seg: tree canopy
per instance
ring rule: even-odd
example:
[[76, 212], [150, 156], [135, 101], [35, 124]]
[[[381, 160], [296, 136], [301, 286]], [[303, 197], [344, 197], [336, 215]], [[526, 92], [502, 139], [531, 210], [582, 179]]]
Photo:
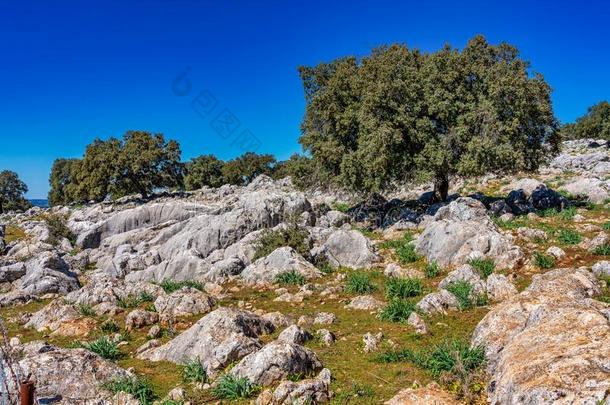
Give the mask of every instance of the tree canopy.
[[481, 36], [476, 36], [462, 51], [446, 46], [437, 52], [426, 54], [399, 44], [377, 48], [360, 60], [350, 57], [299, 69], [304, 87], [306, 106], [300, 141], [305, 150], [310, 153], [322, 179], [357, 190], [380, 191], [394, 182], [409, 180], [434, 180], [437, 198], [446, 199], [450, 177], [535, 170], [549, 156], [558, 151], [559, 138], [550, 98], [551, 89], [540, 74], [529, 74], [529, 63], [521, 59], [516, 48], [507, 44], [491, 45]]
[[224, 162], [212, 155], [203, 155], [193, 159], [185, 164], [185, 170], [184, 185], [187, 190], [194, 190], [199, 189], [205, 186], [212, 187], [218, 187], [224, 185], [224, 179], [222, 170]]
[[17, 173], [8, 170], [0, 171], [0, 214], [12, 210], [23, 210], [30, 207], [30, 203], [25, 199], [24, 194], [27, 193], [28, 189], [27, 185], [19, 179]]
[[610, 140], [610, 103], [603, 101], [588, 108], [587, 113], [583, 116], [577, 119], [575, 123], [565, 125], [562, 129], [562, 136], [566, 139], [578, 139], [589, 138]]
[[263, 174], [272, 175], [276, 160], [274, 156], [269, 154], [258, 154], [251, 152], [246, 152], [246, 153], [234, 159], [228, 161], [223, 165], [222, 170], [223, 176], [226, 183], [238, 185], [245, 185], [249, 183], [258, 176]]

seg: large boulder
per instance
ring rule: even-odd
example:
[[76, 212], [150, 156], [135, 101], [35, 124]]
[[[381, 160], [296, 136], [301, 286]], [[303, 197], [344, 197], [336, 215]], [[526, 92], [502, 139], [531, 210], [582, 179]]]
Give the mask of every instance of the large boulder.
[[569, 193], [574, 196], [586, 198], [589, 201], [595, 203], [601, 203], [610, 198], [610, 182], [591, 177], [578, 177], [573, 179], [568, 183], [560, 187], [560, 189]]
[[601, 292], [599, 283], [593, 274], [584, 268], [578, 269], [558, 269], [534, 277], [531, 285], [524, 291], [494, 307], [477, 326], [472, 338], [472, 345], [485, 347], [489, 377], [488, 396], [492, 404], [544, 404], [548, 403], [565, 404], [595, 404], [610, 400], [610, 363], [610, 306], [590, 298]]
[[189, 287], [185, 287], [168, 295], [162, 294], [155, 300], [154, 305], [162, 320], [168, 320], [183, 316], [188, 316], [196, 314], [205, 314], [211, 311], [215, 303], [214, 298], [194, 288]]
[[48, 293], [66, 294], [81, 287], [75, 274], [71, 272], [67, 263], [55, 252], [48, 251], [40, 254], [36, 258], [26, 262], [26, 273], [20, 280], [20, 284], [19, 289], [24, 293], [36, 295], [40, 295]]
[[374, 251], [373, 247], [370, 241], [361, 233], [355, 230], [338, 230], [333, 232], [322, 246], [321, 250], [331, 266], [336, 267], [365, 268], [369, 268], [380, 259]]
[[266, 283], [272, 283], [279, 274], [290, 272], [295, 272], [301, 275], [308, 280], [322, 276], [322, 273], [314, 266], [308, 262], [299, 254], [290, 247], [282, 247], [275, 250], [267, 256], [259, 259], [255, 262], [244, 269], [240, 276], [245, 283], [251, 284]]
[[298, 382], [282, 381], [274, 391], [268, 390], [265, 391], [257, 398], [256, 405], [285, 405], [324, 404], [330, 402], [331, 396], [329, 390], [331, 382], [331, 372], [327, 369], [323, 369], [316, 378], [302, 380]]
[[283, 341], [275, 341], [266, 345], [260, 350], [245, 357], [235, 366], [231, 369], [230, 373], [237, 377], [247, 378], [252, 384], [262, 386], [269, 386], [286, 378], [292, 375], [306, 375], [312, 372], [318, 371], [322, 368], [322, 364], [314, 352], [300, 345]]
[[520, 248], [513, 243], [512, 236], [500, 233], [487, 214], [485, 206], [480, 202], [472, 198], [462, 197], [439, 209], [432, 221], [428, 223], [424, 230], [416, 241], [416, 251], [420, 254], [426, 256], [429, 261], [436, 261], [440, 266], [461, 265], [473, 258], [485, 257], [493, 259], [497, 266], [503, 268], [513, 268], [523, 259], [523, 254]]
[[239, 360], [263, 347], [258, 336], [267, 333], [271, 333], [274, 329], [273, 325], [268, 321], [250, 312], [222, 307], [206, 315], [191, 327], [175, 338], [162, 346], [146, 351], [137, 357], [154, 361], [164, 360], [180, 364], [193, 359], [198, 359], [211, 377], [231, 363]]
[[[31, 379], [35, 381], [36, 395], [39, 400], [54, 398], [53, 404], [98, 404], [109, 405], [113, 404], [112, 398], [113, 394], [104, 390], [102, 384], [113, 379], [131, 377], [129, 373], [112, 362], [103, 359], [93, 352], [83, 349], [64, 349], [41, 342], [31, 342], [16, 349], [20, 367], [24, 376], [31, 375]], [[4, 375], [10, 375], [9, 370], [4, 370]]]

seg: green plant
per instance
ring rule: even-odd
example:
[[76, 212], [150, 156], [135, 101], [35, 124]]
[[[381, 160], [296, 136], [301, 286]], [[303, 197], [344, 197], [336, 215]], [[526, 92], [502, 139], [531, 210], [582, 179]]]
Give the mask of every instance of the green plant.
[[383, 241], [378, 246], [382, 249], [397, 249], [401, 247], [405, 244], [407, 244], [414, 240], [412, 234], [408, 233], [408, 232], [404, 234], [402, 238]]
[[440, 273], [441, 275], [441, 270], [437, 262], [436, 261], [432, 261], [426, 265], [425, 270], [424, 268], [424, 273], [427, 278], [432, 278], [437, 277]]
[[119, 325], [114, 321], [110, 319], [101, 324], [100, 329], [102, 332], [110, 334], [111, 333], [117, 333], [120, 329]]
[[534, 255], [534, 261], [536, 265], [537, 266], [542, 269], [548, 269], [552, 268], [555, 264], [555, 259], [551, 256], [539, 252], [535, 252]]
[[324, 274], [330, 274], [334, 272], [334, 270], [330, 264], [327, 260], [322, 260], [317, 262], [316, 263], [316, 267]]
[[76, 308], [81, 315], [88, 317], [94, 317], [96, 314], [92, 307], [90, 305], [84, 304], [77, 304]]
[[103, 388], [115, 394], [119, 392], [124, 392], [132, 395], [135, 399], [139, 400], [142, 405], [151, 405], [156, 398], [152, 385], [148, 380], [136, 376], [132, 377], [123, 377], [115, 378], [101, 385]]
[[364, 272], [361, 271], [357, 272], [353, 272], [349, 274], [346, 280], [346, 285], [345, 289], [347, 293], [354, 294], [364, 294], [373, 292], [376, 288], [370, 279], [369, 275]]
[[60, 243], [62, 239], [67, 238], [73, 245], [76, 241], [76, 237], [68, 227], [67, 224], [67, 219], [65, 216], [58, 214], [48, 214], [41, 217], [46, 222], [49, 232], [49, 236], [46, 242], [52, 245], [56, 246]]
[[189, 383], [203, 383], [207, 382], [207, 373], [205, 369], [201, 363], [198, 359], [194, 359], [184, 363], [182, 371], [182, 378], [184, 382]]
[[139, 307], [138, 306], [145, 302], [150, 302], [154, 301], [154, 297], [150, 294], [145, 292], [140, 292], [142, 293], [136, 295], [132, 294], [129, 294], [123, 297], [118, 297], [117, 302], [120, 307], [126, 309]]
[[249, 380], [245, 377], [236, 377], [230, 374], [225, 374], [219, 378], [215, 386], [212, 390], [212, 394], [219, 399], [236, 400], [242, 398], [249, 398], [258, 392], [259, 388], [249, 382]]
[[181, 289], [185, 287], [190, 287], [202, 291], [203, 289], [203, 284], [200, 282], [192, 280], [181, 281], [177, 281], [168, 279], [165, 279], [158, 284], [166, 293], [170, 294]]
[[603, 230], [610, 231], [610, 222], [607, 222], [602, 225], [601, 226]]
[[591, 252], [595, 255], [604, 256], [610, 256], [610, 245], [608, 244], [604, 244], [602, 245], [598, 246]]
[[409, 301], [398, 299], [392, 299], [388, 304], [379, 311], [378, 318], [383, 321], [396, 322], [394, 323], [402, 322], [406, 322], [411, 313], [415, 311], [416, 305]]
[[472, 286], [469, 282], [465, 281], [456, 281], [449, 284], [446, 288], [446, 290], [453, 294], [456, 298], [458, 302], [458, 306], [460, 310], [464, 310], [472, 308], [473, 304], [472, 297]]
[[546, 217], [544, 218], [550, 217], [554, 217], [558, 215], [560, 213], [554, 208], [548, 208], [546, 209], [540, 210], [536, 213], [541, 217]]
[[582, 236], [573, 230], [563, 229], [562, 230], [561, 229], [557, 238], [559, 242], [568, 245], [572, 245], [580, 243], [582, 240]]
[[332, 204], [331, 207], [333, 210], [338, 211], [345, 213], [351, 208], [350, 205], [350, 204], [343, 202], [336, 202]]
[[112, 341], [107, 337], [103, 336], [91, 342], [85, 344], [82, 346], [106, 359], [113, 360], [117, 360], [120, 356], [120, 352], [116, 343]]
[[469, 264], [478, 271], [481, 276], [485, 279], [492, 274], [495, 268], [495, 264], [493, 259], [482, 259], [478, 258], [476, 259], [472, 259], [468, 261], [468, 265]]
[[422, 257], [416, 253], [414, 244], [409, 243], [405, 243], [400, 247], [396, 250], [399, 260], [403, 263], [412, 263], [417, 261]]
[[303, 285], [306, 281], [305, 277], [295, 270], [284, 272], [276, 275], [275, 282], [282, 285]]
[[573, 219], [577, 212], [575, 207], [571, 206], [562, 210], [559, 215], [562, 219], [567, 221]]
[[385, 294], [388, 299], [401, 299], [418, 296], [422, 293], [423, 289], [423, 285], [422, 281], [418, 279], [404, 278], [391, 278], [386, 281], [385, 288]]
[[262, 233], [255, 246], [254, 260], [267, 256], [278, 248], [288, 246], [292, 248], [297, 252], [303, 256], [308, 257], [309, 253], [311, 247], [307, 230], [300, 227], [295, 221], [285, 228], [279, 229], [266, 230]]

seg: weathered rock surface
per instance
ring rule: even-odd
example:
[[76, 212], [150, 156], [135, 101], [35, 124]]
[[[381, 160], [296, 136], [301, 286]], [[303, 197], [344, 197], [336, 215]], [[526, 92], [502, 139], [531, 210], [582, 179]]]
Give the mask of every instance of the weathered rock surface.
[[532, 283], [526, 290], [494, 307], [478, 325], [473, 335], [472, 345], [484, 345], [487, 359], [487, 370], [490, 376], [489, 399], [492, 404], [547, 404], [598, 403], [609, 399], [608, 394], [610, 387], [610, 308], [605, 304], [590, 298], [600, 293], [600, 286], [594, 275], [585, 269], [560, 269], [534, 276]]
[[284, 330], [278, 335], [277, 340], [282, 342], [291, 343], [302, 345], [313, 337], [309, 332], [294, 324]]
[[199, 314], [205, 314], [211, 311], [216, 302], [211, 296], [196, 289], [191, 287], [185, 287], [168, 295], [160, 295], [154, 302], [154, 306], [162, 321], [172, 319], [178, 317]]
[[456, 200], [438, 210], [433, 221], [428, 224], [416, 242], [416, 248], [417, 252], [427, 257], [429, 261], [435, 261], [442, 266], [465, 264], [470, 259], [476, 257], [485, 257], [492, 258], [498, 267], [513, 268], [522, 260], [523, 254], [520, 248], [514, 244], [510, 235], [501, 234], [488, 216], [484, 205], [475, 199], [465, 197]]
[[331, 379], [331, 372], [327, 369], [323, 369], [316, 378], [303, 380], [298, 382], [284, 381], [273, 391], [269, 390], [263, 391], [256, 401], [256, 405], [294, 405], [317, 404], [324, 404], [329, 402], [331, 397], [329, 390]]
[[270, 322], [250, 312], [227, 308], [219, 308], [202, 318], [191, 327], [169, 342], [159, 347], [143, 353], [137, 357], [154, 361], [165, 360], [180, 364], [193, 359], [198, 359], [211, 377], [232, 362], [240, 360], [247, 355], [260, 349], [262, 345], [258, 337], [263, 334], [272, 332], [274, 328]]
[[274, 282], [277, 276], [283, 273], [291, 272], [295, 272], [301, 275], [308, 280], [322, 276], [322, 274], [317, 268], [307, 261], [293, 249], [289, 247], [282, 247], [275, 250], [267, 256], [258, 260], [244, 269], [240, 276], [247, 284], [270, 283]]
[[237, 377], [246, 377], [252, 384], [263, 386], [268, 386], [280, 381], [291, 375], [295, 375], [299, 374], [304, 375], [322, 369], [322, 364], [314, 352], [304, 347], [297, 344], [280, 341], [275, 341], [266, 345], [258, 351], [248, 355], [241, 360], [238, 364], [231, 369], [230, 373]]
[[376, 310], [383, 307], [384, 303], [370, 295], [364, 295], [362, 296], [358, 296], [353, 298], [348, 305], [345, 306], [346, 308], [358, 310], [366, 310], [371, 311]]
[[461, 403], [453, 398], [450, 393], [443, 391], [437, 383], [432, 383], [427, 386], [422, 388], [408, 388], [401, 391], [394, 397], [388, 401], [385, 402], [386, 405], [458, 405]]
[[355, 230], [338, 230], [333, 232], [322, 246], [322, 252], [332, 267], [370, 268], [379, 258], [374, 251], [371, 242], [359, 232]]

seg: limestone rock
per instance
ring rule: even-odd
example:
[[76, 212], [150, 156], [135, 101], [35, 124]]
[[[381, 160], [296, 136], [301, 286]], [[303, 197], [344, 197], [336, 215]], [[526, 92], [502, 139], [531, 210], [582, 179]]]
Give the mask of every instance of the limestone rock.
[[293, 324], [284, 330], [278, 335], [277, 340], [288, 343], [292, 343], [301, 345], [312, 338], [312, 335], [307, 331], [298, 326]]
[[136, 309], [127, 314], [125, 321], [125, 326], [128, 331], [141, 328], [156, 323], [159, 319], [159, 315], [155, 312], [148, 311], [140, 309]]
[[394, 397], [388, 401], [387, 400], [384, 405], [458, 405], [461, 403], [454, 399], [451, 394], [442, 390], [436, 383], [432, 383], [423, 388], [408, 388], [401, 391]]
[[316, 278], [322, 276], [321, 272], [290, 247], [282, 247], [275, 250], [267, 257], [261, 258], [254, 263], [245, 268], [241, 274], [241, 277], [247, 284], [270, 283], [274, 282], [277, 276], [283, 273], [290, 272], [296, 272], [308, 279]]
[[302, 380], [298, 382], [286, 381], [282, 382], [274, 391], [269, 390], [262, 393], [256, 401], [256, 405], [287, 405], [324, 404], [330, 402], [331, 395], [329, 391], [331, 380], [331, 372], [327, 369], [323, 369], [316, 378]]
[[373, 311], [383, 307], [384, 303], [378, 300], [370, 295], [364, 295], [362, 296], [358, 296], [353, 298], [348, 305], [345, 306], [346, 308], [358, 310], [364, 310]]
[[155, 300], [154, 305], [162, 320], [173, 319], [177, 317], [188, 316], [198, 314], [205, 314], [211, 311], [216, 302], [212, 297], [192, 287], [185, 287], [168, 295], [161, 295]]
[[383, 338], [383, 333], [381, 332], [374, 334], [368, 331], [363, 337], [364, 348], [364, 352], [367, 353], [373, 352], [378, 350], [378, 346], [381, 342]]
[[379, 258], [373, 249], [371, 242], [359, 232], [355, 230], [338, 230], [333, 232], [322, 246], [322, 250], [331, 267], [370, 268]]

